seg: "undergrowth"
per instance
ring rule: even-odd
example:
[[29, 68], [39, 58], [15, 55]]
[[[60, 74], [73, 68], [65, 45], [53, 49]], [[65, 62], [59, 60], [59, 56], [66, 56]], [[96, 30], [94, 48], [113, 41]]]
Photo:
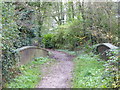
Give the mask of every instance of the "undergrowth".
[[104, 72], [105, 67], [102, 65], [104, 65], [104, 61], [97, 61], [99, 58], [96, 56], [92, 56], [89, 54], [81, 54], [83, 55], [79, 55], [77, 58], [76, 57], [74, 61], [75, 65], [73, 73], [73, 88], [109, 88], [109, 87], [111, 83], [109, 82], [113, 81], [109, 78], [104, 78], [103, 74]]
[[9, 83], [6, 84], [6, 87], [9, 88], [35, 88], [35, 87], [41, 79], [41, 73], [40, 68], [41, 64], [43, 64], [49, 61], [54, 60], [46, 57], [39, 57], [41, 58], [37, 58], [34, 60], [25, 65], [20, 66], [21, 75], [18, 76], [13, 80]]

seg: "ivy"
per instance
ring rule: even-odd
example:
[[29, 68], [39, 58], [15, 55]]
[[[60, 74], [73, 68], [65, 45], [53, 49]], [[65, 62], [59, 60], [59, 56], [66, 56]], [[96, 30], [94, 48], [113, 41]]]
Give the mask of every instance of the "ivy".
[[17, 53], [15, 51], [16, 47], [15, 47], [16, 45], [14, 44], [18, 44], [15, 42], [19, 42], [19, 33], [20, 33], [17, 28], [18, 28], [17, 24], [16, 23], [14, 20], [16, 19], [14, 11], [15, 11], [15, 6], [11, 3], [2, 3], [2, 75], [3, 83], [9, 80], [15, 76], [15, 73], [12, 69], [12, 68], [16, 63], [19, 59], [18, 57], [17, 59]]

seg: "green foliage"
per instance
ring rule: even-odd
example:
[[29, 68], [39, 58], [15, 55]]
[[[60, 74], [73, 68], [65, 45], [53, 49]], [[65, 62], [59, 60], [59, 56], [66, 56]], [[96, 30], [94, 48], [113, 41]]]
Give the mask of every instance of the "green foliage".
[[[27, 3], [17, 2], [19, 3], [15, 3], [15, 11], [16, 9], [15, 14], [17, 17], [18, 18], [14, 21], [17, 23], [18, 27], [18, 29], [20, 32], [19, 36], [20, 38], [19, 37], [20, 42], [16, 42], [18, 43], [16, 47], [27, 46], [28, 45], [32, 45], [33, 44], [32, 40], [34, 39], [32, 38], [39, 37], [38, 33], [39, 34], [40, 34], [39, 31], [39, 27], [37, 23], [37, 21], [35, 21], [36, 17], [35, 13], [36, 15], [36, 13], [34, 9], [29, 6], [30, 7], [26, 7]], [[34, 15], [34, 19], [33, 17]]]
[[[119, 33], [118, 29], [119, 27], [118, 22], [118, 18], [116, 17], [117, 13], [116, 10], [117, 12], [117, 3], [113, 2], [106, 2], [102, 3], [94, 3], [93, 5], [90, 2], [87, 8], [89, 9], [84, 9], [88, 12], [87, 14], [88, 16], [86, 18], [85, 27], [87, 27], [86, 29], [92, 33], [92, 37], [93, 36], [95, 37], [91, 39], [93, 40], [95, 39], [97, 43], [110, 42], [116, 45], [119, 45], [116, 43], [120, 40], [118, 40], [119, 34], [117, 33]], [[91, 7], [91, 5], [93, 6], [94, 7]], [[104, 8], [101, 8], [102, 7]]]
[[11, 68], [16, 64], [16, 61], [17, 63], [19, 59], [17, 58], [17, 54], [14, 50], [16, 49], [15, 45], [16, 47], [16, 42], [19, 42], [19, 33], [20, 33], [17, 28], [18, 28], [15, 21], [13, 21], [17, 18], [13, 15], [15, 15], [14, 11], [15, 7], [12, 3], [2, 3], [2, 75], [3, 83], [8, 80], [10, 80], [13, 76], [14, 78], [15, 73], [13, 72], [9, 73]]
[[45, 57], [47, 58], [41, 57], [39, 58], [37, 58], [33, 61], [32, 61], [25, 65], [20, 66], [21, 75], [17, 76], [15, 79], [8, 83], [6, 85], [7, 88], [35, 88], [36, 84], [37, 85], [41, 78], [41, 74], [40, 65], [45, 63], [51, 61], [52, 59]]
[[76, 52], [74, 51], [70, 51], [66, 49], [67, 50], [57, 49], [57, 51], [61, 51], [67, 53], [71, 55], [76, 55]]
[[[61, 3], [56, 4], [59, 6], [55, 8], [55, 10], [53, 7], [53, 9], [56, 14], [57, 15], [52, 14], [57, 24], [61, 19], [61, 17], [59, 20], [60, 14], [65, 12], [65, 16], [61, 16], [66, 18], [65, 22], [61, 25], [62, 24], [58, 24], [57, 30], [55, 30], [52, 32], [56, 34], [54, 38], [56, 45], [55, 43], [56, 48], [69, 49], [73, 50], [76, 47], [80, 45], [84, 45], [87, 44], [91, 45], [99, 43], [110, 42], [116, 45], [119, 45], [118, 38], [119, 38], [119, 34], [118, 18], [116, 18], [117, 13], [116, 12], [117, 8], [117, 4], [113, 2], [95, 3], [96, 2], [92, 3], [90, 2], [85, 5], [81, 6], [81, 3], [74, 3], [72, 2], [64, 4], [63, 7], [65, 7], [66, 12], [61, 8], [62, 10], [61, 9], [59, 13], [59, 8], [57, 13], [57, 9], [58, 7], [62, 7], [58, 5]], [[91, 40], [90, 42], [88, 41]], [[58, 17], [58, 21], [57, 19]], [[102, 7], [104, 8], [101, 8]], [[58, 16], [57, 14], [58, 13]], [[65, 17], [66, 16], [68, 17]], [[48, 32], [49, 34], [49, 31]]]
[[120, 57], [119, 56], [120, 52], [119, 49], [112, 49], [114, 50], [109, 50], [107, 53], [107, 54], [109, 57], [107, 58], [109, 58], [106, 62], [104, 66], [106, 67], [104, 68], [106, 68], [104, 73], [106, 76], [106, 77], [110, 76], [108, 77], [114, 79], [111, 86], [113, 88], [119, 88], [120, 87], [120, 83], [119, 78], [120, 80], [120, 76], [119, 72], [120, 74], [119, 68], [120, 70], [120, 64], [119, 66], [120, 62]]
[[84, 43], [87, 43], [85, 41], [87, 37], [90, 38], [88, 36], [84, 36], [84, 32], [82, 26], [82, 19], [80, 20], [74, 19], [70, 22], [67, 22], [66, 24], [59, 26], [58, 27], [56, 31], [57, 32], [53, 32], [55, 33], [54, 37], [52, 37], [56, 48], [68, 49], [73, 50], [74, 50], [74, 48]]
[[43, 40], [42, 41], [45, 46], [45, 48], [54, 48], [55, 46], [54, 45], [54, 41], [53, 40], [54, 34], [47, 34], [43, 36]]
[[98, 57], [94, 56], [94, 57], [89, 56], [91, 55], [84, 54], [83, 56], [83, 54], [79, 56], [74, 60], [75, 66], [73, 74], [73, 88], [109, 88], [111, 84], [111, 81], [114, 81], [110, 78], [106, 77], [103, 76], [104, 70], [105, 69], [103, 65], [104, 65], [104, 62], [100, 61], [97, 61]]
[[[118, 46], [119, 46], [119, 42], [120, 32], [118, 22], [118, 18], [116, 17], [117, 13], [117, 3], [109, 2], [110, 3], [103, 2], [105, 3], [93, 3], [89, 2], [88, 4], [84, 5], [84, 1], [83, 3], [73, 3], [73, 2], [62, 4], [64, 3], [39, 2], [41, 3], [35, 2], [17, 2], [13, 3], [8, 2], [4, 2], [0, 4], [2, 7], [2, 16], [0, 20], [2, 20], [2, 26], [0, 26], [1, 29], [2, 27], [2, 31], [0, 31], [1, 34], [2, 32], [2, 37], [0, 37], [0, 41], [2, 38], [2, 44], [0, 44], [1, 47], [2, 45], [2, 66], [3, 82], [5, 81], [9, 81], [10, 79], [15, 77], [17, 73], [15, 71], [17, 70], [13, 69], [13, 68], [19, 60], [17, 53], [15, 50], [17, 48], [28, 45], [35, 45], [37, 42], [37, 46], [40, 46], [42, 42], [46, 48], [48, 48], [67, 49], [72, 50], [81, 49], [85, 49], [85, 52], [89, 53], [92, 49], [90, 45], [96, 44], [97, 43], [110, 42]], [[112, 56], [108, 59], [111, 59], [105, 64], [106, 68], [111, 70], [106, 71], [107, 73], [111, 72], [115, 72], [116, 73], [106, 74], [104, 75], [112, 76], [109, 78], [116, 78], [113, 87], [119, 87], [118, 83], [119, 83], [118, 79], [119, 77], [116, 71], [111, 68], [115, 69], [119, 63], [119, 58], [116, 56]], [[43, 31], [47, 32], [47, 34], [43, 36], [43, 40], [42, 41], [41, 35], [41, 31]], [[47, 27], [48, 31], [48, 32], [43, 29], [46, 27]], [[49, 31], [50, 26], [54, 30]], [[55, 34], [48, 34], [49, 32], [53, 32]], [[55, 23], [57, 23], [59, 27], [57, 27]], [[94, 70], [89, 71], [94, 73]], [[44, 28], [43, 28], [43, 24], [44, 24]], [[45, 25], [48, 24], [50, 25]]]
[[[40, 37], [40, 33], [41, 33], [39, 29], [40, 29], [38, 25], [38, 21], [35, 21], [35, 20], [37, 16], [35, 14], [35, 9], [25, 6], [28, 4], [26, 3], [18, 2], [14, 3], [10, 2], [3, 2], [2, 4], [1, 2], [2, 12], [2, 44], [0, 44], [1, 47], [2, 45], [2, 67], [3, 83], [7, 81], [9, 81], [16, 76], [15, 70], [9, 71], [15, 67], [19, 61], [19, 57], [17, 53], [18, 52], [15, 52], [16, 49], [22, 47], [22, 46], [33, 45], [34, 41], [33, 37], [34, 38], [38, 40], [36, 41], [39, 43], [41, 42]], [[33, 17], [34, 14], [34, 19]]]

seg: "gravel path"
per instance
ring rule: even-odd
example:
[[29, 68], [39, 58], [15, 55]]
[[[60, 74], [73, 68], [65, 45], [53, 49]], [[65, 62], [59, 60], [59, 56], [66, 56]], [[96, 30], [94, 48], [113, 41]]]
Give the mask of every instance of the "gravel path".
[[51, 50], [47, 50], [50, 51], [52, 54], [52, 58], [56, 59], [56, 63], [50, 67], [43, 67], [43, 68], [42, 72], [47, 74], [45, 75], [44, 75], [42, 79], [38, 85], [37, 88], [70, 88], [71, 86], [72, 72], [73, 68], [73, 64], [72, 60], [74, 57], [74, 56], [66, 54], [66, 53], [58, 51]]

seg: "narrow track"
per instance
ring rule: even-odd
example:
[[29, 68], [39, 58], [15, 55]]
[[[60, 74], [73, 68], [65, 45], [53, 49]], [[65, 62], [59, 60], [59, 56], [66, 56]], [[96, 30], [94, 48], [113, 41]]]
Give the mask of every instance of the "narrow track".
[[37, 88], [70, 88], [71, 86], [72, 72], [73, 68], [73, 64], [72, 59], [75, 57], [71, 55], [69, 55], [66, 53], [58, 51], [51, 50], [47, 50], [52, 53], [52, 58], [56, 59], [56, 63], [50, 67], [47, 67], [43, 68], [43, 73], [47, 72], [48, 73], [44, 76], [43, 77], [39, 84], [38, 84]]

